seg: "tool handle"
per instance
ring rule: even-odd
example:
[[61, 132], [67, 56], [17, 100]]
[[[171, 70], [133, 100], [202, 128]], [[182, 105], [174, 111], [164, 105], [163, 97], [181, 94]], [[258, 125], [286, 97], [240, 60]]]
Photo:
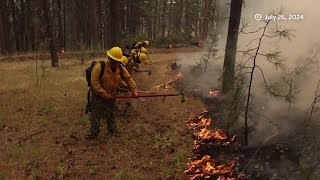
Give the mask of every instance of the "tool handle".
[[[159, 97], [174, 96], [178, 96], [182, 94], [180, 93], [178, 94], [140, 94], [139, 97]], [[132, 98], [136, 98], [131, 95], [124, 95], [122, 96], [114, 96], [115, 99], [121, 99]]]

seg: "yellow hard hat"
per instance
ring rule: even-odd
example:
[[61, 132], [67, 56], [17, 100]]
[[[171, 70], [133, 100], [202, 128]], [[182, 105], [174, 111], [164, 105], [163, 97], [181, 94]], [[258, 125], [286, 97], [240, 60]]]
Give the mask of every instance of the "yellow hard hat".
[[115, 47], [111, 48], [111, 49], [107, 51], [107, 56], [111, 58], [116, 61], [120, 61], [121, 62], [123, 55], [123, 53], [120, 47]]
[[140, 60], [140, 61], [145, 63], [147, 60], [147, 55], [144, 53], [140, 53], [139, 51], [138, 56]]
[[146, 45], [147, 47], [149, 45], [149, 41], [144, 41], [144, 42]]
[[137, 42], [134, 47], [138, 48], [142, 46], [142, 42]]
[[147, 54], [147, 49], [143, 47], [140, 49], [141, 54], [142, 53]]
[[123, 56], [121, 61], [124, 66], [125, 64], [125, 67], [128, 63], [128, 58], [125, 56]]

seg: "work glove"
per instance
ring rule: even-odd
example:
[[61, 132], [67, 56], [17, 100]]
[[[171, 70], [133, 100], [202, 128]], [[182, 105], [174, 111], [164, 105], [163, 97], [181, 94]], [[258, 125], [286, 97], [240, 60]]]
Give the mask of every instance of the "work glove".
[[140, 97], [139, 96], [139, 93], [137, 92], [132, 92], [132, 96], [136, 98]]
[[109, 100], [113, 100], [115, 98], [113, 96], [107, 93], [103, 96], [104, 99]]

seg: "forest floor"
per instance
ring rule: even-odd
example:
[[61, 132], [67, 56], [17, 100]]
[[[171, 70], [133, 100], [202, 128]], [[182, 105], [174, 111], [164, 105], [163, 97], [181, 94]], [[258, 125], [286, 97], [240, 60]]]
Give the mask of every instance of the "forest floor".
[[[194, 112], [199, 112], [205, 107], [201, 102], [192, 98], [187, 98], [185, 103], [180, 103], [181, 97], [167, 97], [163, 103], [163, 98], [146, 98], [144, 102], [138, 99], [124, 100], [118, 100], [117, 126], [119, 133], [113, 137], [107, 133], [104, 122], [99, 138], [93, 141], [84, 140], [84, 136], [89, 129], [88, 117], [84, 112], [86, 101], [86, 94], [88, 89], [84, 75], [84, 69], [90, 64], [93, 59], [89, 59], [83, 64], [76, 58], [60, 59], [60, 68], [50, 68], [50, 61], [34, 61], [34, 55], [30, 55], [25, 59], [21, 58], [13, 62], [6, 60], [2, 61], [0, 67], [0, 138], [0, 179], [58, 179], [62, 178], [79, 179], [185, 179], [184, 170], [187, 166], [188, 158], [191, 154], [193, 139], [185, 124], [185, 120]], [[174, 76], [167, 67], [170, 62], [175, 60], [176, 52], [164, 49], [162, 54], [154, 53], [149, 56], [155, 64], [141, 67], [151, 69], [153, 73], [149, 76], [145, 73], [133, 74], [140, 90], [161, 92], [152, 88], [157, 85], [165, 82]], [[122, 109], [127, 102], [132, 103], [125, 115]], [[173, 89], [162, 92], [175, 92]], [[96, 61], [104, 58], [95, 58]], [[38, 68], [36, 71], [36, 63], [38, 63]], [[186, 48], [183, 52], [190, 51]]]
[[[188, 179], [184, 172], [193, 153], [194, 141], [193, 131], [187, 128], [185, 121], [193, 114], [197, 114], [206, 108], [204, 102], [188, 96], [183, 104], [180, 97], [155, 98], [151, 98], [124, 100], [118, 100], [117, 122], [118, 133], [114, 135], [107, 134], [106, 123], [102, 123], [102, 130], [97, 140], [90, 141], [83, 138], [89, 129], [88, 115], [84, 113], [86, 102], [86, 95], [88, 89], [84, 75], [84, 69], [89, 66], [92, 60], [104, 60], [103, 53], [94, 58], [87, 56], [83, 65], [79, 58], [81, 54], [73, 55], [67, 53], [60, 61], [60, 68], [51, 68], [48, 54], [40, 55], [37, 62], [34, 55], [18, 55], [14, 57], [5, 57], [0, 59], [0, 179], [115, 179], [119, 180], [138, 179]], [[280, 136], [277, 141], [271, 140], [261, 148], [236, 145], [222, 150], [229, 158], [236, 160], [236, 173], [240, 172], [248, 165], [245, 171], [250, 179], [317, 179], [319, 170], [317, 162], [320, 149], [315, 138], [302, 139], [302, 135], [293, 133]], [[153, 70], [150, 76], [145, 73], [135, 73], [133, 76], [137, 83], [140, 90], [167, 93], [176, 91], [174, 89], [160, 90], [153, 87], [166, 82], [177, 74], [170, 69], [170, 65], [182, 53], [187, 55], [200, 50], [196, 48], [182, 48], [177, 50], [173, 49], [153, 49], [150, 55], [153, 65], [144, 65], [139, 68]], [[208, 153], [215, 153], [211, 148]]]

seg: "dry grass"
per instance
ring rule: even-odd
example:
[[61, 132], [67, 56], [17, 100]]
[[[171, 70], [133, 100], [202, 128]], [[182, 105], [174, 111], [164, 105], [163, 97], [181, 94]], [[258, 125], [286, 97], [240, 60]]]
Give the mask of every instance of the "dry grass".
[[[189, 99], [182, 105], [179, 97], [166, 98], [164, 104], [160, 98], [148, 99], [144, 102], [137, 100], [128, 100], [133, 104], [126, 116], [118, 115], [117, 124], [119, 131], [118, 136], [111, 136], [106, 132], [106, 128], [102, 128], [102, 132], [97, 141], [88, 141], [83, 138], [89, 127], [88, 117], [84, 113], [87, 89], [83, 71], [89, 62], [82, 66], [78, 60], [73, 59], [62, 61], [62, 66], [55, 69], [50, 67], [50, 61], [44, 61], [44, 75], [40, 66], [38, 70], [39, 86], [36, 85], [35, 61], [5, 62], [0, 63], [0, 145], [0, 179], [59, 179], [63, 178], [80, 179], [169, 179], [185, 179], [183, 172], [192, 148], [192, 139], [183, 122], [191, 113], [200, 111], [203, 107], [202, 103]], [[169, 79], [173, 75], [167, 72], [166, 66], [170, 59], [174, 59], [174, 55], [155, 54], [150, 57], [159, 63], [151, 66], [152, 74], [149, 78], [146, 74], [138, 74], [134, 76], [141, 90], [152, 90], [152, 87]], [[126, 101], [119, 101], [120, 108]]]

